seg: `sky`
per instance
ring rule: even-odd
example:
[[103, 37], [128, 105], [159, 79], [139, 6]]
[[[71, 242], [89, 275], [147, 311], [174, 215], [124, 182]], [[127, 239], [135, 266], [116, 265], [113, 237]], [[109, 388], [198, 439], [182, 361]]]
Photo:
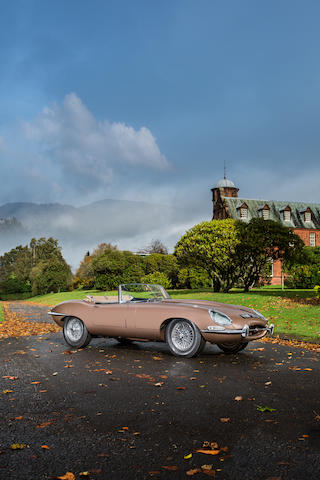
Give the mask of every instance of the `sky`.
[[224, 161], [227, 167], [227, 175], [240, 190], [239, 195], [243, 197], [320, 203], [320, 134], [320, 65], [319, 58], [320, 36], [320, 5], [318, 1], [194, 0], [67, 0], [17, 0], [13, 2], [1, 2], [0, 27], [0, 204], [11, 202], [56, 202], [78, 206], [108, 198], [150, 202], [187, 209], [190, 213], [190, 222], [210, 219], [212, 214], [211, 189], [223, 175]]

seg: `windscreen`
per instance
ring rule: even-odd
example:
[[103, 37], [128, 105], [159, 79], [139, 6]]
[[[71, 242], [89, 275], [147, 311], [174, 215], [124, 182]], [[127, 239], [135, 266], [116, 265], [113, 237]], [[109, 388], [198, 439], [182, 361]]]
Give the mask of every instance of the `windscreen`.
[[159, 285], [141, 284], [125, 284], [120, 286], [120, 294], [121, 296], [120, 301], [125, 302], [135, 302], [139, 301], [143, 302], [150, 301], [161, 301], [165, 299], [170, 297], [163, 287]]

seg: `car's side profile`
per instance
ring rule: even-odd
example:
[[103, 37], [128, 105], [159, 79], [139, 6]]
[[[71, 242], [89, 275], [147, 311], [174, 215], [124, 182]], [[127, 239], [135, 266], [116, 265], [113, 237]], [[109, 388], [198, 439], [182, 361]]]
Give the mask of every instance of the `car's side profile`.
[[94, 336], [114, 337], [123, 342], [134, 340], [142, 340], [165, 341], [174, 355], [185, 357], [191, 357], [200, 353], [207, 341], [218, 345], [224, 352], [235, 353], [245, 348], [249, 341], [260, 339], [268, 333], [273, 334], [274, 327], [258, 312], [250, 308], [201, 300], [185, 300], [171, 299], [168, 293], [160, 285], [138, 284], [125, 284], [119, 286], [118, 295], [109, 297], [102, 296], [96, 297], [89, 296], [83, 300], [74, 300], [63, 302], [55, 306], [49, 313], [57, 324], [62, 327], [65, 340], [69, 345], [75, 348], [84, 348]]

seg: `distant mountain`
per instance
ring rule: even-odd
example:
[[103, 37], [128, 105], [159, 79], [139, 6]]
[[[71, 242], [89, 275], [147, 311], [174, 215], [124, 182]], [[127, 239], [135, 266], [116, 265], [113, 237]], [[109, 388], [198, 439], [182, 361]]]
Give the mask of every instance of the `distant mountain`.
[[[61, 204], [9, 203], [0, 206], [0, 218], [15, 217], [21, 226], [19, 234], [12, 237], [12, 249], [17, 243], [26, 244], [32, 237], [51, 236], [57, 238], [73, 264], [78, 263], [84, 251], [95, 247], [98, 243], [109, 242], [118, 244], [120, 248], [126, 248], [132, 250], [141, 248], [156, 238], [160, 239], [171, 248], [188, 226], [201, 219], [194, 219], [190, 212], [183, 209], [143, 202], [107, 199], [79, 207]], [[0, 255], [8, 246], [8, 239], [2, 235], [0, 229]]]

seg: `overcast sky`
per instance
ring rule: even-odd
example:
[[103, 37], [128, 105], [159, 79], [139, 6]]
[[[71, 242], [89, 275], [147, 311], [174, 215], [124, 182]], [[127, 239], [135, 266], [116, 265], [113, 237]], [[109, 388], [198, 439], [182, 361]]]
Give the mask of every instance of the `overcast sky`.
[[68, 203], [78, 205], [106, 198], [140, 200], [186, 207], [201, 220], [211, 217], [211, 188], [223, 175], [223, 162], [227, 163], [227, 175], [240, 189], [239, 196], [255, 198], [298, 200], [320, 203], [320, 61], [319, 1], [270, 0], [266, 1], [156, 0], [75, 1], [17, 0], [13, 2], [1, 2], [0, 27], [0, 151], [1, 173], [0, 203], [23, 201]]

